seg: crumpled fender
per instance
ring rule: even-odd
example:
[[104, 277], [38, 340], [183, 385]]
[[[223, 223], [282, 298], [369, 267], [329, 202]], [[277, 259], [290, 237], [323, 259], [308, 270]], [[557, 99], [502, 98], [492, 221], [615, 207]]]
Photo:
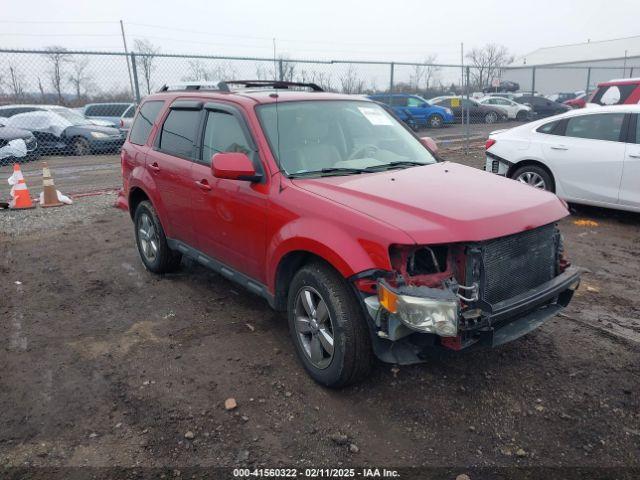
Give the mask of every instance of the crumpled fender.
[[300, 217], [285, 225], [274, 235], [267, 249], [266, 257], [269, 261], [267, 267], [266, 277], [268, 290], [274, 293], [278, 265], [285, 255], [294, 251], [305, 251], [316, 255], [331, 264], [340, 274], [346, 278], [363, 271], [373, 269], [391, 269], [388, 251], [389, 244], [377, 241], [354, 237], [353, 232], [347, 233], [338, 223], [316, 218]]

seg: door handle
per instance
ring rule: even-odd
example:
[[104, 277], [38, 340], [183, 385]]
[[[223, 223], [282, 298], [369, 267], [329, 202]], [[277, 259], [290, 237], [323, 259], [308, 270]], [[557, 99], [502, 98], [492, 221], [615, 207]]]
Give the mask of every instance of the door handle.
[[556, 150], [568, 150], [568, 147], [567, 147], [563, 145], [554, 145], [549, 148]]
[[638, 159], [640, 159], [640, 154], [629, 154], [628, 156], [631, 158]]
[[149, 168], [154, 172], [156, 172], [156, 173], [160, 171], [160, 168], [156, 162], [149, 164]]
[[210, 191], [213, 189], [212, 188], [206, 179], [204, 179], [200, 181], [195, 181], [196, 185], [201, 189], [205, 191]]

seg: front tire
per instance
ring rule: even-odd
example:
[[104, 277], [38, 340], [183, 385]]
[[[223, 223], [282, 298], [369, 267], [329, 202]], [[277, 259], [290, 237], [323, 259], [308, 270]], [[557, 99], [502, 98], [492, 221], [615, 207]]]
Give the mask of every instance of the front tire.
[[91, 154], [91, 148], [88, 140], [82, 137], [76, 137], [72, 143], [72, 153], [76, 156], [83, 156]]
[[288, 312], [289, 330], [299, 358], [309, 375], [318, 383], [333, 388], [341, 387], [358, 382], [369, 374], [372, 363], [372, 352], [367, 323], [360, 306], [345, 279], [330, 267], [318, 262], [304, 266], [295, 275], [290, 285], [288, 297]]
[[549, 191], [555, 194], [555, 186], [554, 181], [550, 173], [545, 169], [536, 165], [525, 165], [515, 170], [511, 176], [511, 178], [515, 180], [541, 190]]
[[181, 254], [170, 249], [168, 245], [164, 231], [156, 212], [152, 205], [149, 201], [143, 201], [137, 206], [134, 217], [135, 233], [136, 242], [141, 259], [146, 269], [154, 273], [162, 274], [172, 272], [179, 268], [181, 259]]
[[528, 117], [528, 113], [525, 111], [518, 111], [516, 115], [516, 120], [519, 121], [526, 121]]
[[428, 124], [430, 128], [441, 128], [443, 125], [443, 118], [438, 115], [431, 115], [428, 119]]

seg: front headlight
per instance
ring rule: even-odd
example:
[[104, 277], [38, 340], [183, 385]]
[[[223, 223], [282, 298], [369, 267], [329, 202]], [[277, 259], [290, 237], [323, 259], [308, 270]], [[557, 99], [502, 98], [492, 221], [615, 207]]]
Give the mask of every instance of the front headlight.
[[91, 131], [91, 136], [94, 138], [100, 139], [103, 138], [107, 138], [110, 136], [102, 132]]
[[459, 303], [453, 300], [437, 299], [402, 295], [392, 291], [387, 285], [379, 283], [378, 290], [380, 305], [392, 314], [396, 314], [407, 327], [420, 332], [431, 333], [446, 337], [457, 336]]

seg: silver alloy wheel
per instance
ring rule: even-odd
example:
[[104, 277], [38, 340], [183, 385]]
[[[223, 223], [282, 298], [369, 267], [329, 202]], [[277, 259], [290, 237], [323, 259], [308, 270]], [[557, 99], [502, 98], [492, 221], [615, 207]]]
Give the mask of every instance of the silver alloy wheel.
[[489, 124], [493, 124], [494, 123], [498, 120], [497, 115], [497, 114], [493, 112], [489, 112], [485, 117], [485, 123]]
[[440, 116], [436, 115], [435, 115], [431, 117], [430, 122], [430, 126], [433, 128], [439, 128], [442, 124], [442, 120]]
[[543, 178], [538, 174], [534, 172], [529, 171], [525, 171], [519, 175], [516, 179], [520, 182], [539, 189], [546, 190], [546, 184]]
[[325, 369], [330, 365], [334, 354], [334, 330], [330, 314], [326, 303], [317, 290], [309, 286], [305, 286], [298, 291], [295, 302], [294, 317], [294, 326], [305, 355], [316, 368]]
[[142, 253], [146, 260], [150, 262], [154, 262], [158, 255], [158, 251], [159, 241], [158, 234], [150, 217], [147, 213], [142, 213], [139, 220], [138, 235]]

